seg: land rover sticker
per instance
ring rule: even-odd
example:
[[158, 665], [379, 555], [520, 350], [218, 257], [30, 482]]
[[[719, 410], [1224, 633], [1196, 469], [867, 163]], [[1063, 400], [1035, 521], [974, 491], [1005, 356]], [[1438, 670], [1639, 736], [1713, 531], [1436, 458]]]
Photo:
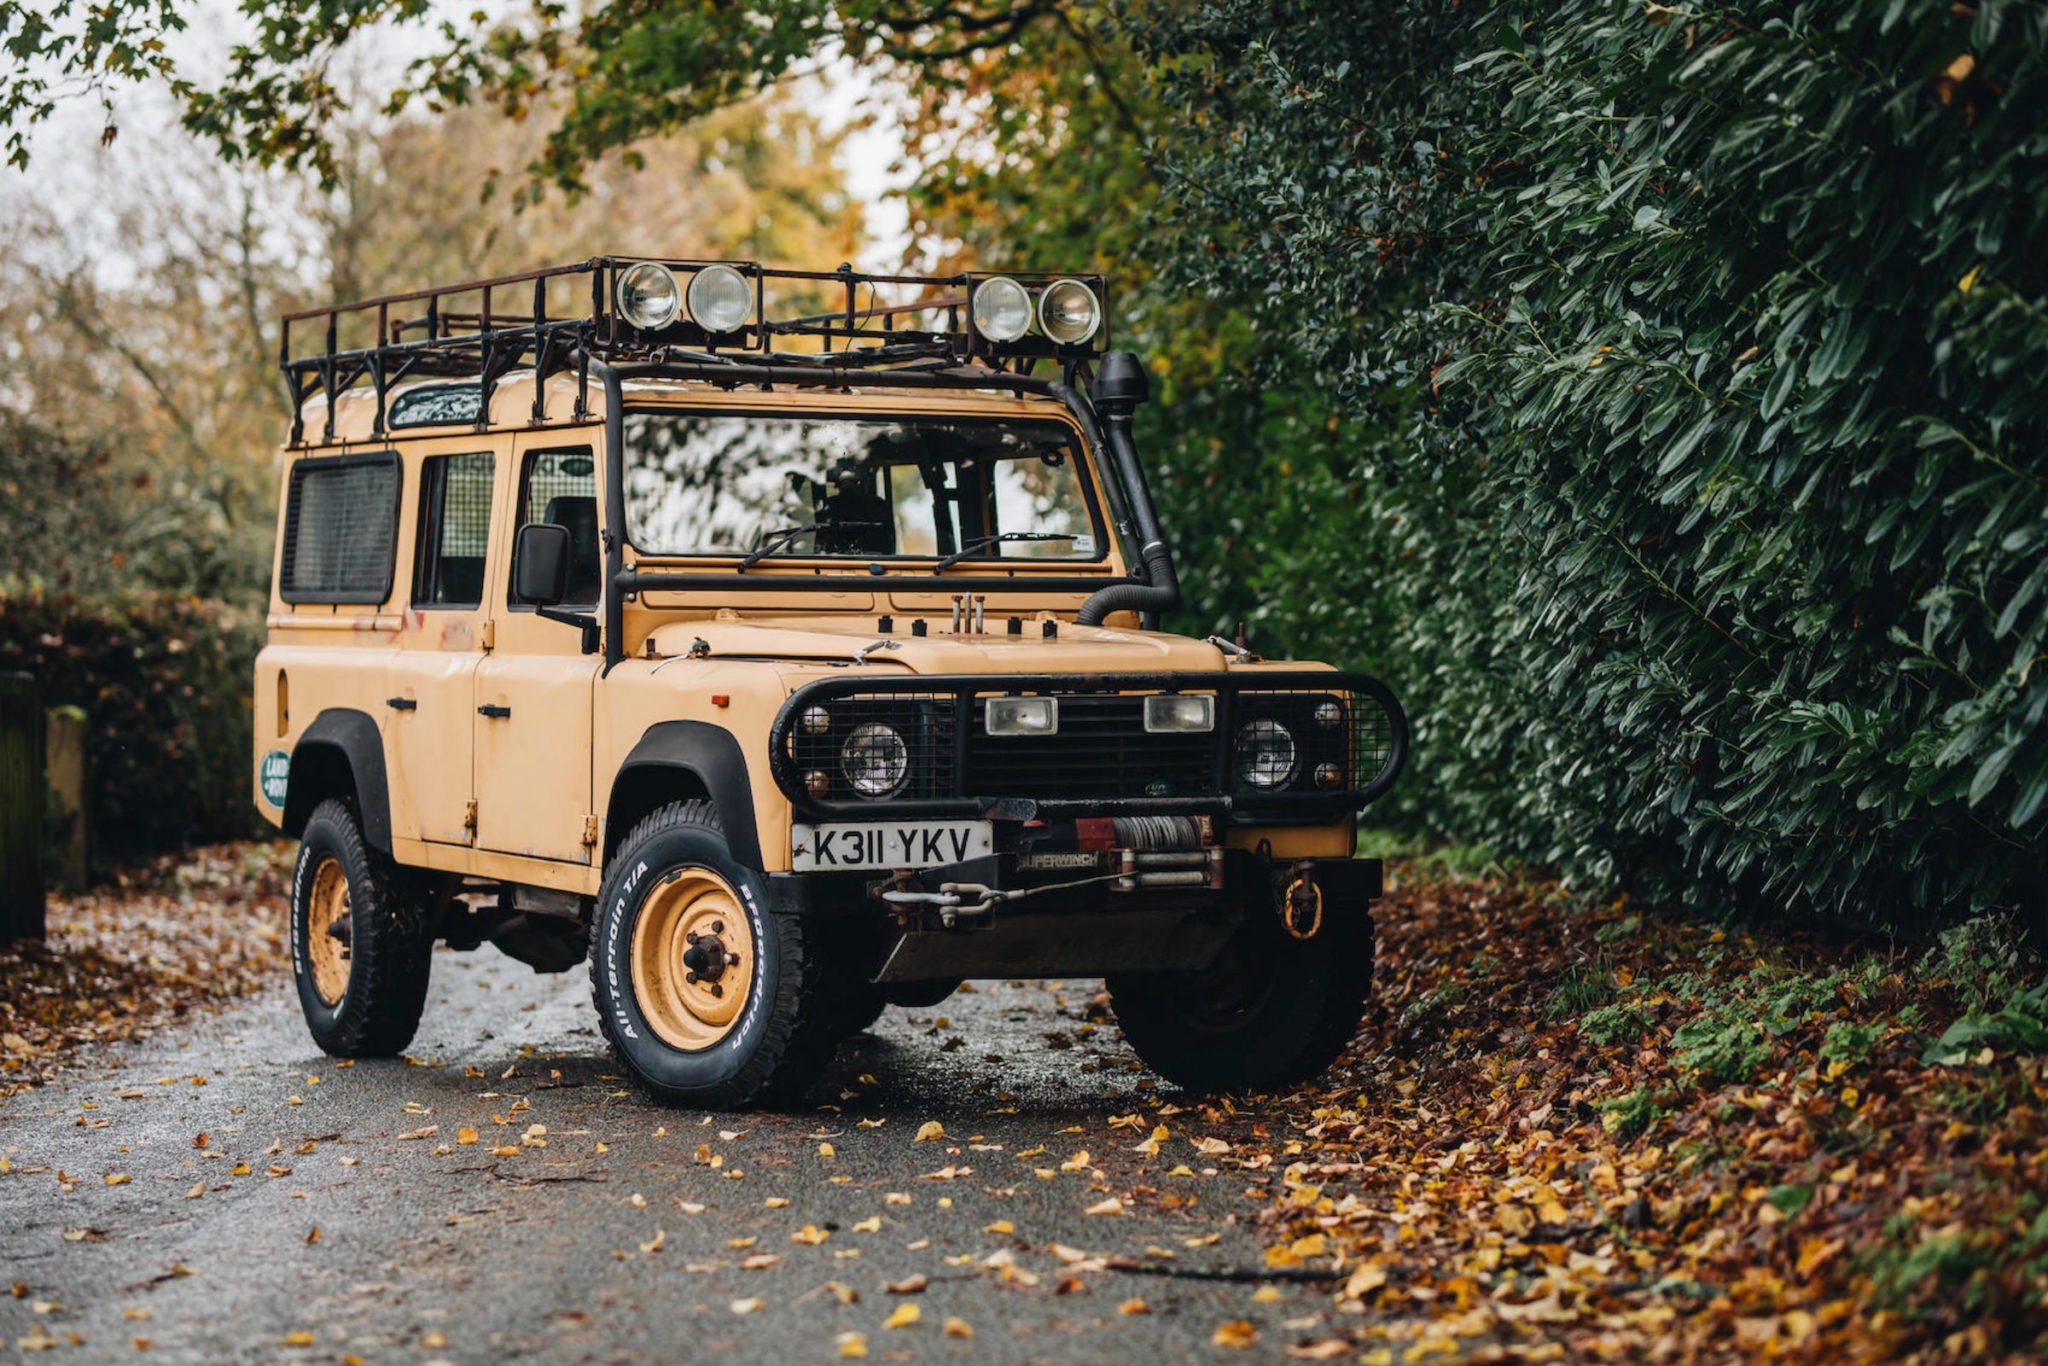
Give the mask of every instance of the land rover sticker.
[[259, 769], [259, 788], [262, 796], [267, 803], [281, 811], [286, 802], [290, 764], [290, 753], [280, 749], [273, 749], [263, 756]]

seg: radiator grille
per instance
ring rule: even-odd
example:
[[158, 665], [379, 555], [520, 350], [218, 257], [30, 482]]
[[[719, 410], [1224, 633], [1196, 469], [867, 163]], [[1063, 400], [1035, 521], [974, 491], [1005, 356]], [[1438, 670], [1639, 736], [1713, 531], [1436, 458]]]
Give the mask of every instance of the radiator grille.
[[994, 797], [1056, 797], [1078, 799], [1197, 796], [1216, 791], [1215, 739], [1211, 734], [1149, 734], [1144, 731], [1142, 696], [1061, 696], [1058, 733], [1050, 736], [1007, 737], [987, 735], [983, 707], [970, 706], [966, 791], [971, 795]]

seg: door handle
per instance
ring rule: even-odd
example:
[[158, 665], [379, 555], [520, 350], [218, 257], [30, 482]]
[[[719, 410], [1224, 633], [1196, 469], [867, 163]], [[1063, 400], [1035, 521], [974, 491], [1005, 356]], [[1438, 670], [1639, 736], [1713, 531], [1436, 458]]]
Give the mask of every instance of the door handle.
[[491, 704], [485, 704], [477, 708], [477, 713], [482, 716], [495, 719], [502, 719], [509, 718], [512, 713], [510, 706]]
[[418, 703], [416, 699], [395, 696], [386, 699], [386, 704], [389, 708], [400, 711], [413, 711], [417, 709]]

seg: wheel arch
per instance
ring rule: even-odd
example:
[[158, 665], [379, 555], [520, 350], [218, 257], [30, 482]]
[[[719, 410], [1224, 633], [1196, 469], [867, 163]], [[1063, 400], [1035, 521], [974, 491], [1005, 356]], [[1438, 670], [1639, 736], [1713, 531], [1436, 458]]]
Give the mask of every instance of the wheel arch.
[[658, 723], [647, 730], [616, 771], [607, 801], [604, 851], [607, 862], [633, 826], [651, 812], [670, 802], [695, 798], [709, 800], [716, 809], [734, 859], [757, 872], [763, 868], [748, 765], [736, 737], [723, 728], [702, 721], [678, 720]]
[[361, 821], [364, 838], [371, 846], [387, 854], [392, 850], [389, 793], [381, 734], [374, 719], [358, 709], [334, 708], [323, 710], [308, 727], [293, 749], [282, 825], [286, 835], [302, 837], [311, 814], [321, 801], [338, 796], [352, 797]]

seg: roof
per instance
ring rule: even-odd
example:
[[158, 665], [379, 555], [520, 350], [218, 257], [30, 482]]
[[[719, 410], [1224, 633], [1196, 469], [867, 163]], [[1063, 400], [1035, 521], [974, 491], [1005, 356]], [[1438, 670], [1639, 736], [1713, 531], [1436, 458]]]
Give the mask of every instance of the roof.
[[[477, 422], [479, 387], [471, 381], [431, 378], [389, 386], [385, 398], [386, 422], [378, 426], [376, 391], [363, 385], [336, 394], [332, 430], [326, 422], [328, 403], [325, 394], [317, 391], [303, 401], [298, 414], [306, 448], [382, 444], [391, 440], [483, 431], [538, 430], [597, 422], [604, 416], [604, 388], [593, 384], [586, 393], [573, 374], [553, 373], [541, 386], [537, 420], [535, 372], [528, 367], [501, 376], [493, 387], [487, 422]], [[853, 389], [777, 390], [772, 401], [777, 407], [839, 411], [870, 406], [891, 411], [999, 413], [1026, 416], [1064, 413], [1064, 405], [1046, 397], [994, 389], [963, 388], [939, 392], [888, 386], [886, 370], [871, 375], [878, 382]], [[625, 379], [620, 387], [627, 402], [731, 402], [737, 391], [759, 395], [759, 389], [736, 391], [703, 379], [657, 378]]]

